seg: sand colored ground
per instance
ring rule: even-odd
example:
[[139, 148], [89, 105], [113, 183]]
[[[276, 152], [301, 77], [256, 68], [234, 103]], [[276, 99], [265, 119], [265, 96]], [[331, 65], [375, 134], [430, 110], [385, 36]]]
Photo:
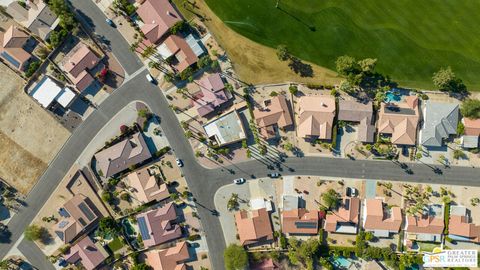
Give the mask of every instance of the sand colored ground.
[[[276, 55], [276, 50], [259, 44], [248, 39], [235, 32], [226, 26], [208, 7], [204, 1], [195, 1], [197, 7], [193, 11], [198, 14], [206, 18], [205, 23], [209, 30], [218, 42], [226, 51], [233, 64], [235, 71], [241, 80], [252, 84], [275, 83], [288, 81], [297, 82], [325, 84], [332, 84], [337, 83], [341, 80], [333, 71], [312, 64], [314, 77], [310, 78], [303, 78], [291, 71], [287, 62], [281, 62]], [[182, 13], [187, 19], [196, 18], [191, 9], [189, 4], [188, 9], [184, 8], [183, 1], [175, 0], [175, 3]]]
[[0, 66], [0, 84], [2, 87], [0, 91], [0, 150], [0, 177], [7, 181], [23, 193], [27, 193], [34, 184], [64, 143], [70, 134], [67, 130], [60, 125], [51, 115], [22, 91], [23, 84], [22, 79], [12, 71], [2, 64]]

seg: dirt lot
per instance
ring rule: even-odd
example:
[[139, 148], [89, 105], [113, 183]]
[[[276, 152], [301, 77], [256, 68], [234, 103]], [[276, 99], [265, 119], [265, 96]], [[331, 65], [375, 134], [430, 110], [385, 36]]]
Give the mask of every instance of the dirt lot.
[[48, 113], [22, 91], [23, 83], [21, 78], [3, 64], [0, 64], [0, 85], [2, 85], [2, 91], [0, 91], [0, 149], [2, 149], [0, 156], [0, 177], [4, 179], [25, 195], [31, 188], [67, 139], [70, 133], [64, 128]]
[[[271, 83], [288, 81], [317, 83], [326, 84], [334, 84], [339, 82], [340, 78], [332, 71], [312, 64], [314, 74], [313, 78], [303, 78], [291, 71], [286, 62], [282, 62], [278, 60], [275, 50], [254, 42], [238, 34], [226, 26], [208, 7], [204, 1], [195, 1], [197, 8], [194, 12], [206, 18], [205, 24], [219, 43], [227, 52], [239, 77], [244, 81], [255, 84], [264, 83]], [[184, 9], [180, 0], [175, 0], [176, 5], [187, 18], [193, 17], [191, 12]]]

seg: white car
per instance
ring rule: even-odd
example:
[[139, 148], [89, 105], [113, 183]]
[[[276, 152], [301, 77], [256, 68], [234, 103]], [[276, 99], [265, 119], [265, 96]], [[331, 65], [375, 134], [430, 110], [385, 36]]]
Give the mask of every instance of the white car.
[[148, 73], [146, 76], [146, 79], [151, 83], [155, 83], [155, 79], [151, 76], [152, 75]]
[[177, 163], [178, 167], [183, 167], [184, 165], [182, 160], [177, 158], [176, 161], [176, 165]]
[[236, 184], [241, 184], [245, 182], [246, 180], [243, 178], [237, 178], [239, 179], [235, 179], [232, 181]]

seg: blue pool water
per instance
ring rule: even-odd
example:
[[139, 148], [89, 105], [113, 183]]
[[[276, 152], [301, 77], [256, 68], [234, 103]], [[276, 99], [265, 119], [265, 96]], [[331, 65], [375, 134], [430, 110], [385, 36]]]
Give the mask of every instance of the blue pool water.
[[334, 257], [332, 261], [333, 264], [336, 269], [347, 269], [351, 266], [352, 262], [348, 259], [344, 257]]
[[401, 101], [401, 95], [392, 91], [388, 91], [386, 94], [385, 102], [397, 102]]
[[419, 266], [416, 264], [415, 264], [411, 266], [405, 269], [409, 270], [419, 270]]

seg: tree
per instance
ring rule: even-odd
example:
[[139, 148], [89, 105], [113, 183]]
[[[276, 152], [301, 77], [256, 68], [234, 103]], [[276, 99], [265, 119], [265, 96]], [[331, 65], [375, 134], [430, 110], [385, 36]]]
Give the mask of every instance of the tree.
[[290, 85], [289, 87], [289, 91], [292, 95], [296, 95], [298, 92], [298, 87], [295, 85]]
[[278, 45], [277, 48], [277, 56], [279, 60], [284, 61], [288, 60], [290, 58], [290, 54], [286, 45]]
[[363, 73], [373, 73], [376, 66], [377, 59], [370, 58], [366, 58], [359, 61], [358, 60], [358, 65], [360, 69]]
[[432, 79], [433, 83], [438, 89], [442, 91], [455, 92], [462, 92], [466, 91], [466, 88], [461, 79], [457, 78], [455, 74], [452, 70], [450, 66], [446, 68], [441, 68], [438, 72], [434, 73]]
[[150, 270], [153, 268], [148, 265], [144, 263], [140, 263], [142, 264], [135, 264], [132, 268], [132, 270]]
[[355, 91], [355, 90], [352, 84], [348, 81], [343, 81], [340, 83], [339, 90], [349, 94], [353, 94]]
[[355, 58], [345, 55], [337, 58], [336, 63], [336, 69], [339, 74], [344, 75], [348, 75], [353, 73], [357, 73], [357, 72], [359, 68]]
[[24, 234], [25, 239], [32, 241], [42, 240], [45, 236], [47, 234], [47, 230], [43, 227], [33, 224], [32, 224], [25, 229]]
[[333, 189], [329, 189], [329, 190], [321, 195], [321, 198], [324, 204], [327, 209], [333, 209], [338, 207], [340, 203], [340, 195]]
[[180, 32], [186, 32], [184, 31], [188, 30], [189, 26], [188, 22], [184, 21], [186, 20], [182, 20], [177, 22], [170, 28], [170, 34], [174, 35]]
[[463, 116], [469, 118], [476, 119], [480, 118], [480, 100], [476, 99], [467, 99], [461, 103], [461, 112]]
[[212, 62], [212, 59], [208, 56], [210, 55], [206, 55], [202, 57], [197, 61], [197, 65], [199, 68], [208, 67], [206, 66], [211, 66]]
[[113, 218], [108, 216], [101, 219], [100, 218], [98, 229], [99, 234], [103, 237], [105, 237], [108, 235], [112, 236], [112, 237], [118, 233], [118, 230], [116, 222]]
[[248, 257], [247, 253], [244, 248], [240, 246], [235, 244], [231, 244], [225, 249], [224, 254], [224, 258], [225, 268], [228, 270], [242, 270], [246, 268], [248, 264]]

